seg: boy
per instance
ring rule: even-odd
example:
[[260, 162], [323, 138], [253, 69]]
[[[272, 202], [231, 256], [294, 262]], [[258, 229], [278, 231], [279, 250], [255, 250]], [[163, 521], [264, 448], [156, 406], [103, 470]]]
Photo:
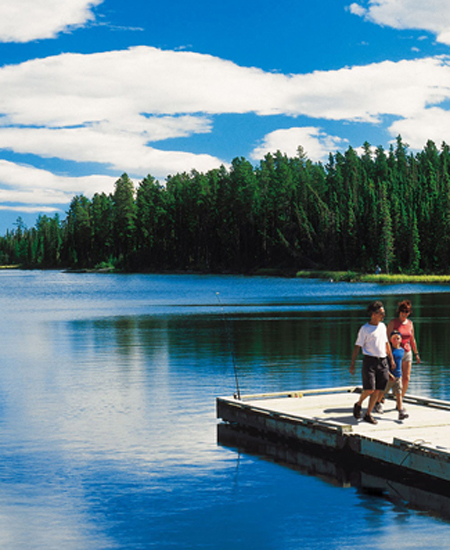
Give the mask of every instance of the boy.
[[[390, 389], [392, 388], [393, 393], [396, 397], [399, 420], [403, 420], [409, 417], [403, 408], [402, 401], [402, 362], [405, 352], [405, 351], [401, 346], [402, 336], [398, 330], [393, 330], [390, 335], [390, 342], [392, 350], [392, 354], [395, 362], [395, 368], [392, 368], [389, 374], [389, 381], [383, 394], [382, 398], [389, 393]], [[381, 413], [382, 409], [381, 398], [380, 398], [374, 408], [375, 412]]]
[[377, 424], [377, 420], [373, 418], [371, 413], [375, 404], [382, 395], [389, 380], [389, 361], [394, 365], [391, 349], [387, 336], [386, 326], [383, 322], [385, 315], [384, 305], [379, 301], [375, 301], [368, 306], [367, 311], [370, 316], [370, 321], [360, 328], [351, 359], [350, 373], [353, 375], [355, 371], [355, 362], [360, 350], [362, 349], [363, 355], [362, 375], [363, 385], [363, 389], [359, 401], [354, 404], [353, 414], [356, 419], [361, 419], [361, 414], [362, 404], [365, 399], [370, 396], [368, 408], [364, 418], [365, 421], [373, 424]]

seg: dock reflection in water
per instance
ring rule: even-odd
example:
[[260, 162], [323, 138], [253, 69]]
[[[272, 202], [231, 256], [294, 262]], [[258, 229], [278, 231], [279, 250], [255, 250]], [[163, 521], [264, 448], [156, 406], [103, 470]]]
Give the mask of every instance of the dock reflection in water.
[[[351, 488], [344, 490], [275, 463], [287, 463], [291, 455], [267, 461], [249, 454], [242, 456], [216, 442], [215, 395], [227, 395], [235, 389], [229, 341], [235, 354], [241, 392], [277, 392], [286, 388], [348, 385], [360, 381], [349, 376], [348, 364], [358, 327], [366, 320], [365, 303], [374, 296], [382, 298], [390, 316], [402, 294], [413, 300], [415, 328], [424, 362], [414, 369], [409, 391], [432, 398], [450, 400], [449, 356], [450, 288], [357, 285], [257, 277], [166, 275], [81, 274], [13, 270], [1, 273], [0, 318], [2, 354], [0, 373], [0, 547], [10, 550], [96, 550], [115, 549], [250, 550], [324, 550], [424, 548], [438, 550], [449, 547], [450, 523], [404, 507], [404, 494], [395, 503]], [[333, 475], [307, 464], [304, 471], [332, 481]], [[335, 483], [350, 483], [351, 469], [347, 468]], [[217, 303], [216, 292], [220, 292], [223, 309]], [[432, 501], [428, 509], [440, 510]]]
[[291, 442], [287, 443], [264, 436], [259, 433], [226, 423], [220, 423], [217, 427], [217, 440], [219, 445], [235, 449], [239, 453], [256, 455], [293, 469], [310, 476], [315, 476], [332, 485], [347, 488], [352, 487], [365, 494], [378, 495], [397, 505], [409, 507], [435, 516], [450, 522], [450, 483], [440, 480], [431, 480], [420, 475], [404, 472], [400, 478], [397, 470], [368, 459], [352, 460], [348, 457], [340, 459], [338, 454], [324, 449], [320, 452], [312, 446]]

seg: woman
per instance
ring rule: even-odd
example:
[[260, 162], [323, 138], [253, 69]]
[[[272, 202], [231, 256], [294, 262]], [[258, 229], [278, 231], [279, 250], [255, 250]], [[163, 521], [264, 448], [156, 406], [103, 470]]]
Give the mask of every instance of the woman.
[[402, 337], [401, 346], [404, 348], [405, 352], [402, 363], [402, 383], [403, 389], [402, 394], [405, 395], [408, 387], [410, 378], [412, 361], [412, 353], [414, 352], [418, 364], [420, 363], [420, 359], [417, 348], [417, 344], [415, 339], [413, 323], [408, 318], [412, 311], [411, 302], [408, 300], [404, 300], [398, 304], [397, 314], [397, 318], [390, 321], [387, 328], [388, 338], [393, 330], [398, 330]]

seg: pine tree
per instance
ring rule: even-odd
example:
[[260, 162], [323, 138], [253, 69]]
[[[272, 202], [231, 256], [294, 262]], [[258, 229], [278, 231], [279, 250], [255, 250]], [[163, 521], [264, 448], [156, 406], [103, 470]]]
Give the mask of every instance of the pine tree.
[[113, 228], [114, 232], [114, 242], [115, 254], [118, 259], [126, 264], [132, 251], [134, 250], [135, 242], [136, 207], [134, 199], [134, 185], [125, 172], [115, 183], [115, 189], [112, 197], [114, 208]]
[[113, 244], [114, 240], [113, 231], [113, 201], [111, 196], [104, 193], [99, 194], [95, 193], [92, 199], [91, 209], [92, 231], [92, 239], [93, 243], [92, 248], [93, 260], [95, 264], [108, 263], [112, 260], [114, 249]]
[[63, 256], [70, 266], [85, 267], [90, 265], [92, 245], [92, 232], [90, 212], [90, 202], [88, 198], [83, 195], [78, 195], [73, 198], [71, 202], [65, 223], [65, 248]]

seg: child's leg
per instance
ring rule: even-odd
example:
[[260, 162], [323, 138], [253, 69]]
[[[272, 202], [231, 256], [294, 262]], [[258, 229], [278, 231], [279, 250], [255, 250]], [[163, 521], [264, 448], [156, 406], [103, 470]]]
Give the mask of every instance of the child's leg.
[[379, 391], [379, 395], [378, 398], [377, 403], [383, 403], [384, 401], [385, 396], [389, 393], [390, 390], [393, 386], [393, 381], [390, 377], [389, 380], [384, 390], [385, 391]]
[[401, 380], [397, 381], [399, 382], [396, 387], [396, 399], [398, 412], [398, 416], [399, 420], [404, 420], [408, 418], [409, 416], [403, 408], [403, 403], [402, 396], [403, 396]]

